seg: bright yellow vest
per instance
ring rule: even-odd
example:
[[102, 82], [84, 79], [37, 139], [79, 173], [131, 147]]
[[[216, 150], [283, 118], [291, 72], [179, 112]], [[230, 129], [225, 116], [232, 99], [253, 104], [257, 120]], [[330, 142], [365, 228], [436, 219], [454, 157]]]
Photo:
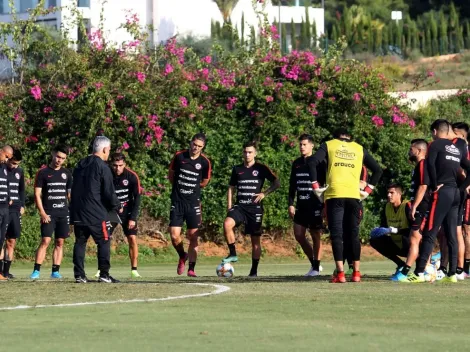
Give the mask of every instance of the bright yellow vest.
[[338, 198], [347, 198], [360, 199], [359, 184], [363, 161], [363, 147], [355, 142], [342, 141], [338, 139], [334, 139], [326, 142], [328, 154], [328, 160], [327, 183], [329, 186], [325, 193], [325, 199]]
[[[387, 203], [385, 207], [385, 214], [388, 227], [396, 227], [399, 231], [405, 229], [409, 228], [409, 223], [405, 211], [406, 205], [409, 201], [404, 199], [396, 211], [391, 203]], [[398, 234], [391, 234], [392, 239], [396, 245], [400, 248], [402, 248], [402, 235]]]

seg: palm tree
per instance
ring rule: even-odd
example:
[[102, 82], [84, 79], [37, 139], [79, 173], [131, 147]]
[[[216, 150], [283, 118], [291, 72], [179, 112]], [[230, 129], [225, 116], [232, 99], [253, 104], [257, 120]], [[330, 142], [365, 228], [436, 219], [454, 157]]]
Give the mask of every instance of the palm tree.
[[233, 10], [237, 4], [239, 0], [213, 0], [217, 5], [223, 17], [224, 23], [226, 23], [230, 22], [230, 17]]

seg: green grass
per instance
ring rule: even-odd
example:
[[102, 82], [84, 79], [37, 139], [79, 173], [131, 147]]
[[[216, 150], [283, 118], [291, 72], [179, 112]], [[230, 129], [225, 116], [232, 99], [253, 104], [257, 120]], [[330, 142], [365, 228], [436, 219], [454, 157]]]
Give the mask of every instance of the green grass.
[[[249, 268], [248, 260], [235, 264], [236, 276], [230, 280], [218, 279], [215, 275], [215, 264], [203, 264], [196, 267], [199, 278], [176, 277], [174, 265], [163, 264], [139, 267], [139, 272], [146, 277], [143, 281], [134, 282], [124, 279], [130, 274], [127, 265], [113, 267], [111, 273], [125, 282], [116, 285], [91, 283], [82, 286], [71, 282], [72, 270], [67, 266], [60, 271], [69, 280], [32, 282], [27, 279], [32, 265], [18, 264], [11, 269], [19, 278], [0, 285], [2, 296], [0, 307], [27, 305], [157, 298], [214, 291], [213, 287], [186, 285], [192, 283], [224, 284], [232, 289], [228, 292], [212, 296], [146, 303], [130, 303], [73, 307], [31, 309], [0, 312], [3, 322], [8, 328], [3, 335], [3, 344], [8, 350], [49, 351], [220, 351], [224, 349], [255, 351], [465, 351], [468, 340], [466, 326], [470, 312], [466, 299], [470, 290], [470, 281], [457, 284], [397, 284], [386, 280], [395, 267], [389, 262], [368, 262], [363, 265], [364, 279], [362, 283], [330, 284], [328, 280], [333, 268], [331, 263], [324, 264], [324, 276], [307, 280], [302, 276], [308, 269], [308, 262], [294, 262], [290, 264], [260, 264], [260, 277], [254, 280], [246, 278]], [[43, 278], [48, 279], [50, 268], [42, 269]], [[94, 275], [95, 263], [87, 266]]]

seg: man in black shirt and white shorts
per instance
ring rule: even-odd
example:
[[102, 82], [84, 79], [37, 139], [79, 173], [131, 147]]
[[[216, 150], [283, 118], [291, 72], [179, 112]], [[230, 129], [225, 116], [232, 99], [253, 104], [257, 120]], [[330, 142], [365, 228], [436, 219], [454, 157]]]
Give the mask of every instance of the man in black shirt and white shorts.
[[61, 280], [62, 276], [59, 272], [60, 266], [63, 256], [63, 246], [65, 239], [69, 237], [69, 208], [70, 194], [72, 186], [72, 175], [68, 170], [62, 167], [67, 157], [67, 150], [65, 146], [58, 145], [53, 149], [51, 163], [37, 172], [35, 183], [35, 200], [41, 219], [41, 234], [42, 240], [37, 250], [33, 272], [29, 277], [34, 280], [40, 278], [40, 270], [53, 234], [55, 237], [55, 245], [53, 253], [53, 261], [51, 278]]
[[[183, 274], [185, 267], [185, 263], [189, 258], [189, 266], [187, 275], [191, 277], [196, 277], [195, 268], [197, 258], [198, 240], [198, 231], [202, 221], [200, 195], [201, 197], [201, 188], [204, 188], [209, 182], [211, 175], [211, 164], [209, 160], [202, 152], [206, 144], [206, 138], [204, 134], [198, 132], [191, 140], [189, 149], [178, 151], [175, 155], [169, 167], [169, 179], [173, 186], [171, 196], [170, 223], [170, 234], [173, 245], [179, 255], [179, 259], [177, 267], [177, 275]], [[187, 237], [189, 241], [189, 245], [188, 252], [185, 252], [181, 233], [184, 222], [186, 222], [187, 228]]]
[[[261, 229], [264, 212], [262, 204], [262, 200], [268, 195], [280, 187], [280, 182], [276, 175], [265, 165], [255, 161], [257, 150], [254, 142], [249, 142], [244, 144], [243, 149], [243, 155], [244, 163], [233, 168], [229, 184], [227, 196], [227, 203], [228, 213], [224, 223], [224, 231], [229, 249], [229, 255], [221, 261], [222, 263], [237, 262], [238, 258], [236, 253], [234, 228], [241, 224], [245, 224], [245, 234], [251, 235], [252, 249], [252, 266], [249, 275], [251, 277], [256, 277], [259, 262], [261, 254]], [[271, 182], [270, 187], [263, 192], [262, 189], [266, 179]], [[232, 207], [232, 198], [235, 188], [237, 192], [236, 204]]]

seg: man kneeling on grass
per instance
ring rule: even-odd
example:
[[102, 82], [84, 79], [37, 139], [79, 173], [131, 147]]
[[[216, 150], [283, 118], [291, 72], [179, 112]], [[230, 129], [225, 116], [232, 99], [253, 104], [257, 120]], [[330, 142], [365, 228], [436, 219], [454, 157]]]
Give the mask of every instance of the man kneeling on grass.
[[402, 200], [403, 190], [401, 186], [397, 184], [391, 184], [387, 190], [387, 195], [388, 201], [383, 210], [381, 216], [381, 222], [380, 226], [372, 230], [370, 241], [371, 246], [381, 254], [392, 261], [397, 265], [397, 269], [402, 267], [406, 264], [400, 257], [407, 257], [409, 249], [409, 242], [410, 227], [408, 219], [408, 215], [410, 208], [407, 200]]

